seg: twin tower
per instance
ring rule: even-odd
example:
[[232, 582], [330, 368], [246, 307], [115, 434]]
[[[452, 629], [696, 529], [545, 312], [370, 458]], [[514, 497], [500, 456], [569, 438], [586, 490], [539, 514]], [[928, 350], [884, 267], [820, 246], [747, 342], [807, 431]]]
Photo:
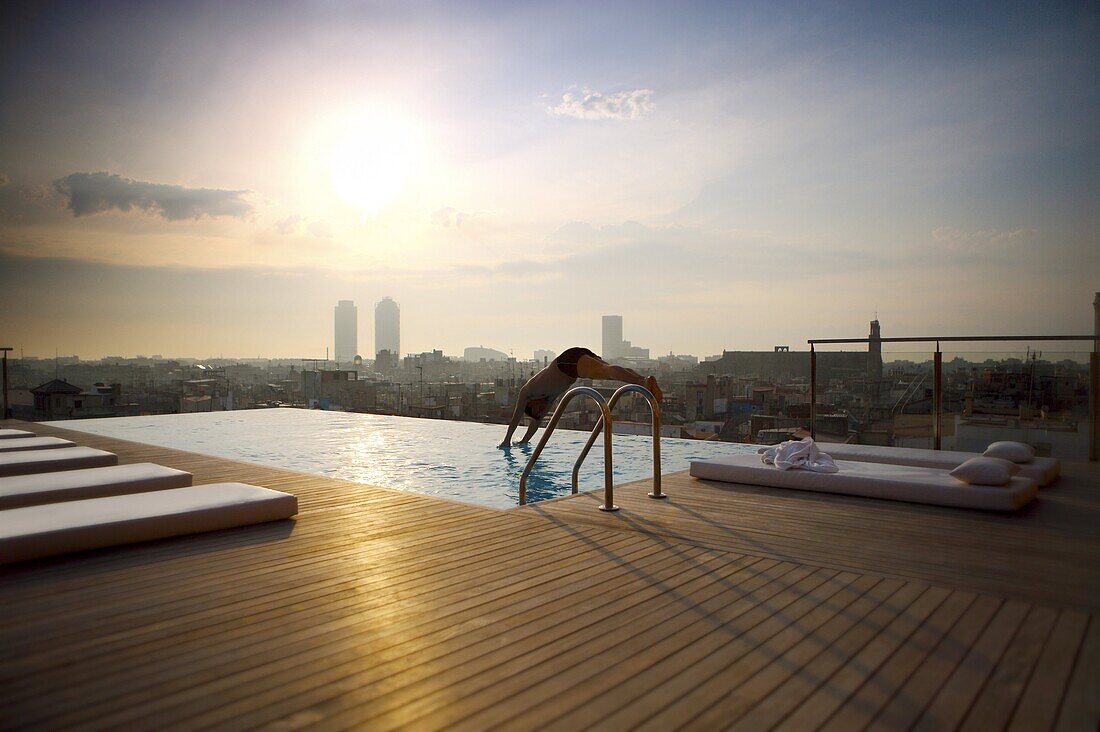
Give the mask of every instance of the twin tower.
[[[337, 363], [351, 364], [359, 354], [358, 345], [358, 327], [357, 308], [352, 300], [340, 300], [335, 308], [334, 315], [334, 329], [335, 359]], [[373, 354], [376, 358], [379, 351], [386, 350], [395, 357], [400, 354], [400, 307], [391, 297], [385, 297], [375, 305], [375, 346]]]

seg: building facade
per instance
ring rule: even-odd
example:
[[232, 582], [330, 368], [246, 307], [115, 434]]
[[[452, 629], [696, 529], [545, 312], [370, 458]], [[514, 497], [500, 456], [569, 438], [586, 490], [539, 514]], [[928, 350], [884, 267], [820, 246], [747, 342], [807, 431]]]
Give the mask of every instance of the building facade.
[[629, 341], [623, 339], [623, 320], [621, 315], [605, 315], [602, 320], [602, 357], [607, 360], [618, 359], [649, 359], [649, 349], [635, 346]]
[[390, 297], [385, 297], [375, 305], [375, 346], [374, 351], [375, 355], [384, 350], [388, 351], [395, 358], [400, 356], [400, 309], [397, 303]]
[[334, 319], [334, 355], [337, 363], [346, 364], [351, 364], [358, 353], [357, 334], [357, 308], [351, 300], [341, 300], [335, 308]]
[[623, 320], [621, 315], [603, 315], [602, 320], [602, 349], [601, 356], [605, 359], [620, 358], [623, 344]]

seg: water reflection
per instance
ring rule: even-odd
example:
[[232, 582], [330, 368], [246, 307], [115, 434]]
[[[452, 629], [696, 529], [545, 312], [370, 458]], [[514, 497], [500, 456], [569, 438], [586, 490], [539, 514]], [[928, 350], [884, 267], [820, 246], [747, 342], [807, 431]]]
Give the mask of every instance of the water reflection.
[[[531, 444], [497, 448], [504, 426], [449, 421], [289, 409], [273, 409], [234, 412], [84, 420], [52, 423], [66, 428], [382, 486], [447, 497], [497, 508], [517, 506], [519, 478], [534, 448]], [[585, 432], [559, 429], [544, 450], [528, 479], [528, 502], [570, 494], [572, 468], [587, 436]], [[649, 437], [616, 435], [614, 439], [614, 479], [618, 483], [647, 478], [651, 475], [651, 443]], [[667, 439], [662, 441], [663, 468], [667, 473], [686, 469], [691, 458], [753, 451], [752, 446]], [[580, 490], [598, 490], [603, 488], [603, 454], [593, 449], [580, 474]]]

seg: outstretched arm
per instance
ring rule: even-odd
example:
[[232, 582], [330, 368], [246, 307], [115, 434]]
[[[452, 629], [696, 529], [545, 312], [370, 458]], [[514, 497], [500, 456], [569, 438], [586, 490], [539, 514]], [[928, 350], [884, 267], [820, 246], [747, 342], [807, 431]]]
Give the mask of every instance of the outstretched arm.
[[513, 436], [523, 415], [527, 400], [528, 388], [526, 384], [519, 391], [511, 420], [505, 438], [497, 447], [503, 448], [508, 447]]

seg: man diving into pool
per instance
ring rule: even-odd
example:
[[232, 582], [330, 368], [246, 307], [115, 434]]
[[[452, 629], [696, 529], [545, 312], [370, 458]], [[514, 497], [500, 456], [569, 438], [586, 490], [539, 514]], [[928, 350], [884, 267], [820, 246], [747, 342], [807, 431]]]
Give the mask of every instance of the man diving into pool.
[[644, 377], [630, 369], [609, 364], [588, 349], [575, 347], [568, 349], [559, 355], [548, 365], [524, 384], [518, 395], [513, 415], [504, 440], [498, 447], [507, 447], [523, 415], [527, 415], [531, 420], [526, 433], [517, 444], [527, 444], [538, 428], [542, 417], [548, 412], [552, 403], [569, 389], [578, 378], [605, 380], [616, 380], [644, 386], [651, 391], [659, 403], [663, 396], [654, 376]]

